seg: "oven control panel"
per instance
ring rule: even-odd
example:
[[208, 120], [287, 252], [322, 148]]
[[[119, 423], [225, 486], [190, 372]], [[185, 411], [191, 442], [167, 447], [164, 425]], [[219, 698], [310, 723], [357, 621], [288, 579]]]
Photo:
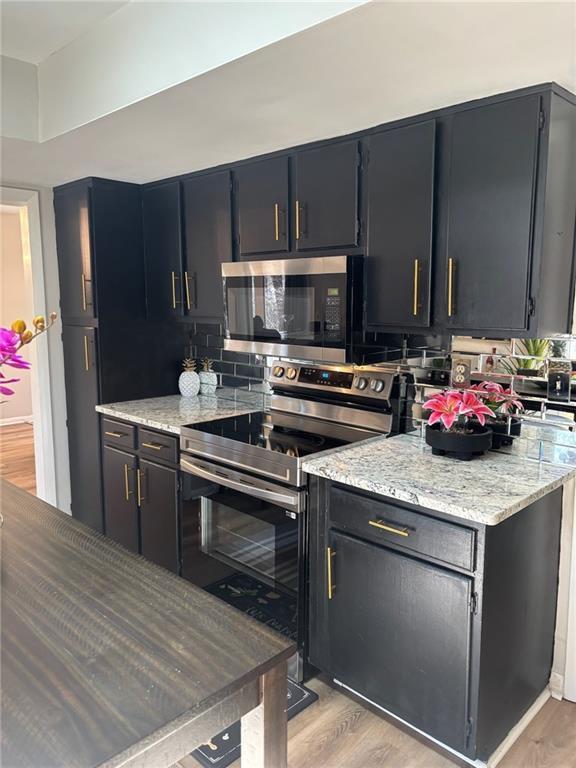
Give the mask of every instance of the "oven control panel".
[[313, 367], [301, 367], [299, 371], [298, 382], [306, 384], [312, 384], [317, 386], [336, 387], [343, 389], [351, 389], [354, 378], [354, 374], [350, 372], [345, 372]]
[[387, 399], [390, 395], [394, 375], [377, 369], [354, 369], [351, 365], [348, 370], [341, 368], [316, 366], [280, 361], [276, 361], [271, 368], [270, 384], [284, 387], [288, 385], [297, 389], [298, 387], [330, 390], [331, 389], [365, 398]]

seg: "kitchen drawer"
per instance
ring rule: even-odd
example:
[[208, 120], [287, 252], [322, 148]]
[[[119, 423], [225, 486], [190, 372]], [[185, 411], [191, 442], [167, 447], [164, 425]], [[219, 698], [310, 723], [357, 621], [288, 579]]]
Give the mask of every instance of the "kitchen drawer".
[[122, 447], [129, 450], [134, 450], [136, 442], [136, 427], [125, 423], [106, 418], [101, 418], [101, 435], [104, 443], [118, 447]]
[[138, 432], [138, 447], [140, 454], [173, 463], [177, 462], [178, 439], [179, 438], [145, 429], [140, 428]]
[[470, 571], [474, 571], [475, 537], [475, 530], [457, 525], [400, 507], [394, 504], [374, 499], [336, 487], [332, 487], [330, 499], [330, 520], [331, 526], [342, 529], [370, 541], [383, 544], [390, 543], [456, 567]]

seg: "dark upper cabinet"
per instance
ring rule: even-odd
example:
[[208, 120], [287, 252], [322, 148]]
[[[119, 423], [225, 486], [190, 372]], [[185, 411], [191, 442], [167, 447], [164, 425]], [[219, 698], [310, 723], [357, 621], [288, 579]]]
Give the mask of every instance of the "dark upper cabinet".
[[180, 566], [179, 555], [178, 471], [141, 458], [139, 462], [137, 484], [139, 490], [140, 518], [141, 554], [150, 560], [178, 574]]
[[177, 181], [157, 186], [144, 188], [142, 194], [143, 235], [146, 277], [147, 314], [150, 319], [165, 319], [182, 316], [184, 311], [184, 287], [181, 212], [181, 184]]
[[365, 266], [366, 284], [366, 322], [368, 326], [427, 327], [430, 323], [434, 194], [435, 120], [373, 134], [367, 141], [367, 172], [366, 185], [367, 237]]
[[87, 321], [96, 317], [95, 294], [93, 282], [90, 196], [91, 190], [88, 185], [77, 184], [58, 191], [54, 198], [55, 218], [60, 284], [60, 301], [61, 315], [64, 322], [73, 318]]
[[91, 327], [73, 326], [64, 325], [62, 334], [64, 357], [71, 486], [71, 511], [75, 518], [99, 531], [103, 531], [102, 507], [101, 502], [100, 449], [98, 417], [95, 407], [100, 401], [97, 361], [98, 352], [97, 343], [97, 330]]
[[298, 152], [294, 159], [295, 174], [293, 227], [295, 250], [315, 250], [329, 248], [355, 247], [358, 243], [359, 222], [358, 217], [358, 174], [360, 158], [358, 141], [352, 141], [330, 145], [317, 149]]
[[288, 226], [289, 204], [289, 186], [288, 157], [278, 157], [241, 166], [235, 173], [238, 223], [239, 254], [242, 259], [256, 254], [284, 252], [289, 249]]
[[221, 263], [232, 260], [231, 182], [230, 171], [196, 177], [183, 182], [183, 203], [185, 251], [183, 282], [184, 292], [184, 306], [188, 315], [197, 318], [220, 318], [223, 314], [223, 294], [221, 272]]
[[392, 550], [333, 531], [328, 539], [332, 555], [333, 593], [328, 605], [329, 668], [332, 675], [379, 705], [444, 743], [462, 752], [466, 750], [466, 738], [471, 620], [470, 608], [471, 580], [465, 576], [442, 569]]
[[137, 491], [137, 461], [135, 456], [105, 445], [103, 449], [103, 480], [106, 535], [118, 542], [133, 552], [139, 553], [139, 533]]
[[540, 97], [536, 95], [468, 110], [455, 114], [451, 121], [451, 137], [449, 155], [448, 212], [444, 282], [447, 327], [464, 331], [522, 331], [528, 329], [533, 223], [540, 125]]

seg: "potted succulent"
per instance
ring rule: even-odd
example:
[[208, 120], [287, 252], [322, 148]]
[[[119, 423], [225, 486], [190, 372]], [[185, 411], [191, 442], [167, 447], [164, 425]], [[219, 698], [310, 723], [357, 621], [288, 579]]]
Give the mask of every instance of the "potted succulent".
[[426, 443], [431, 446], [433, 455], [450, 455], [462, 460], [471, 460], [473, 456], [482, 454], [491, 447], [493, 434], [491, 429], [486, 426], [486, 418], [493, 415], [493, 411], [473, 392], [455, 390], [451, 390], [433, 396], [424, 403], [423, 409], [430, 412], [426, 429]]
[[522, 421], [514, 415], [524, 411], [524, 407], [510, 387], [506, 389], [499, 383], [490, 381], [485, 381], [470, 387], [492, 412], [492, 416], [488, 417], [488, 425], [493, 432], [492, 448], [496, 449], [512, 444], [514, 438], [521, 434]]
[[203, 358], [201, 362], [202, 368], [199, 374], [200, 380], [200, 391], [202, 395], [214, 395], [216, 391], [218, 382], [217, 375], [213, 370], [213, 361], [208, 358]]
[[200, 389], [200, 380], [197, 372], [196, 371], [196, 364], [194, 360], [189, 358], [185, 358], [182, 363], [183, 369], [179, 377], [178, 384], [181, 395], [185, 397], [192, 397], [197, 396]]

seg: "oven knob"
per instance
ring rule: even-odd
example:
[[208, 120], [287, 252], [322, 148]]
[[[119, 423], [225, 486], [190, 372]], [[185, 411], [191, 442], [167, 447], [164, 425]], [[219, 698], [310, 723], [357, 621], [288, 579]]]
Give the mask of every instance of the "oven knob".
[[281, 366], [275, 366], [273, 369], [273, 376], [279, 378], [283, 376], [285, 371], [283, 367]]
[[383, 381], [379, 379], [371, 379], [370, 383], [370, 387], [373, 392], [378, 393], [382, 392], [384, 385]]
[[356, 381], [356, 385], [355, 385], [358, 390], [365, 390], [368, 384], [368, 380], [364, 377], [359, 377]]
[[295, 368], [289, 367], [286, 372], [286, 375], [289, 380], [291, 380], [295, 379], [297, 374], [297, 370]]

